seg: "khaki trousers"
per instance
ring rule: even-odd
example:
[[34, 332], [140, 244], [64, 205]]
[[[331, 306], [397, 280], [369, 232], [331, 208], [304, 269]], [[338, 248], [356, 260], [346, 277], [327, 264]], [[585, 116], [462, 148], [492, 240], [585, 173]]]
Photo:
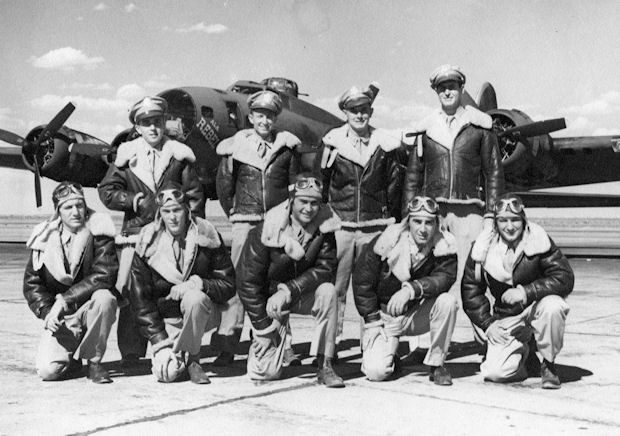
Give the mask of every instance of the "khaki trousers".
[[338, 326], [336, 343], [340, 343], [342, 339], [344, 318], [346, 305], [346, 299], [351, 277], [355, 263], [368, 243], [386, 227], [384, 226], [371, 226], [373, 227], [350, 228], [342, 229], [335, 232], [337, 247], [337, 256], [338, 262], [336, 275], [335, 286], [338, 297]]
[[527, 343], [523, 343], [515, 337], [529, 338], [533, 332], [539, 351], [543, 358], [552, 363], [562, 349], [566, 318], [569, 312], [569, 307], [562, 297], [551, 295], [543, 298], [527, 307], [521, 314], [496, 321], [511, 333], [510, 340], [504, 344], [493, 344], [489, 342], [485, 361], [480, 365], [480, 370], [485, 380], [497, 382], [506, 382], [522, 380], [528, 376], [525, 367], [525, 361], [530, 351]]
[[167, 333], [173, 342], [173, 350], [177, 355], [180, 365], [173, 370], [169, 368], [168, 373], [169, 379], [165, 382], [170, 382], [175, 380], [181, 376], [185, 371], [186, 353], [193, 356], [199, 355], [202, 342], [202, 338], [205, 332], [214, 328], [219, 324], [219, 318], [216, 306], [204, 292], [197, 290], [188, 290], [183, 295], [180, 302], [182, 317], [164, 319]]
[[[297, 305], [291, 308], [291, 312], [305, 315], [310, 314], [314, 317], [316, 324], [310, 350], [310, 355], [317, 355], [321, 354], [329, 358], [334, 356], [337, 324], [338, 301], [334, 285], [330, 283], [322, 283], [315, 292], [304, 295]], [[250, 346], [248, 355], [247, 372], [251, 380], [271, 380], [278, 379], [282, 372], [284, 352], [286, 345], [290, 345], [290, 327], [288, 327], [288, 315], [278, 322], [277, 333], [279, 338], [278, 345], [268, 349], [261, 359], [256, 358], [254, 343]]]
[[91, 362], [100, 363], [106, 350], [107, 340], [112, 326], [116, 318], [117, 300], [108, 289], [101, 289], [94, 292], [89, 301], [85, 302], [75, 313], [64, 317], [64, 321], [55, 333], [45, 329], [42, 335], [36, 359], [36, 367], [38, 375], [44, 380], [57, 380], [67, 371], [72, 358], [81, 359], [87, 359]]
[[361, 371], [372, 381], [382, 381], [388, 378], [394, 371], [394, 356], [397, 351], [399, 343], [399, 337], [403, 335], [414, 336], [430, 332], [430, 346], [423, 363], [430, 366], [440, 366], [444, 363], [450, 344], [455, 325], [458, 308], [458, 302], [452, 294], [444, 293], [435, 298], [423, 300], [421, 304], [411, 309], [403, 315], [396, 317], [391, 316], [385, 312], [385, 306], [382, 307], [381, 314], [387, 341], [381, 336], [373, 338], [362, 337], [363, 354]]

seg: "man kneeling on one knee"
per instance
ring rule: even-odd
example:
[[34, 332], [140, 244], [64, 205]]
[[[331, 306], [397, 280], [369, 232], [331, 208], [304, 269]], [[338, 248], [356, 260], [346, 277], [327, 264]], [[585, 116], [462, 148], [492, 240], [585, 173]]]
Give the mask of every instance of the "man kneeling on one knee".
[[310, 352], [317, 355], [318, 369], [317, 382], [328, 387], [344, 387], [343, 381], [335, 372], [332, 366], [337, 328], [337, 297], [334, 284], [337, 261], [334, 231], [339, 228], [339, 220], [327, 206], [322, 205], [322, 183], [310, 175], [300, 174], [290, 189], [290, 200], [284, 202], [268, 211], [263, 222], [251, 230], [243, 250], [237, 272], [237, 291], [253, 326], [253, 339], [248, 358], [248, 374], [252, 380], [273, 380], [281, 376], [285, 346], [290, 340], [290, 331], [287, 327], [290, 312], [314, 315], [316, 325]]
[[158, 381], [172, 382], [187, 372], [192, 382], [207, 385], [210, 381], [199, 362], [202, 337], [206, 330], [217, 327], [219, 321], [214, 306], [225, 302], [234, 295], [234, 272], [232, 262], [220, 235], [212, 224], [204, 219], [191, 216], [187, 197], [177, 182], [166, 182], [155, 195], [158, 208], [156, 219], [141, 230], [130, 272], [130, 294], [131, 302], [142, 335], [149, 339], [152, 347], [152, 370]]
[[364, 329], [362, 337], [362, 371], [371, 381], [382, 381], [397, 372], [400, 361], [397, 352], [400, 335], [419, 335], [430, 331], [430, 347], [423, 362], [430, 367], [430, 380], [439, 385], [452, 385], [451, 375], [444, 364], [455, 325], [458, 303], [448, 291], [456, 279], [457, 269], [457, 254], [455, 238], [450, 233], [439, 230], [437, 203], [429, 197], [417, 196], [408, 204], [408, 219], [390, 226], [367, 245], [356, 265], [353, 276], [353, 292], [357, 309], [364, 321]]
[[[474, 324], [486, 333], [488, 346], [486, 357], [480, 368], [485, 381], [509, 382], [525, 379], [533, 367], [540, 374], [543, 388], [556, 389], [561, 386], [554, 363], [555, 358], [562, 348], [565, 323], [569, 308], [564, 299], [573, 290], [574, 276], [568, 261], [542, 228], [527, 219], [521, 199], [510, 193], [499, 198], [495, 206], [493, 230], [481, 234], [474, 243], [467, 261], [461, 287], [463, 306], [465, 311]], [[495, 300], [492, 314], [490, 300], [485, 295], [488, 287]], [[542, 367], [535, 354], [535, 345], [544, 359]]]
[[52, 197], [55, 208], [54, 216], [36, 227], [26, 245], [33, 251], [25, 270], [23, 292], [32, 311], [46, 323], [40, 344], [36, 364], [38, 375], [44, 380], [59, 380], [81, 370], [81, 359], [89, 359], [89, 378], [96, 383], [108, 383], [112, 381], [107, 371], [101, 364], [110, 330], [116, 318], [117, 298], [121, 296], [114, 289], [118, 268], [118, 263], [114, 243], [115, 227], [109, 215], [95, 212], [87, 208], [82, 187], [75, 182], [62, 182], [54, 189]]

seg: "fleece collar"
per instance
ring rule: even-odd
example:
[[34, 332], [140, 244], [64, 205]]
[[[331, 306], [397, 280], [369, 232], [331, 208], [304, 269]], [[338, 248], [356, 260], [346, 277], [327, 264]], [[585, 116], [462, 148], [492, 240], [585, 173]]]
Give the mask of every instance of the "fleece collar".
[[[376, 241], [373, 251], [389, 264], [390, 270], [395, 277], [401, 281], [409, 281], [411, 278], [411, 255], [417, 254], [418, 250], [416, 245], [411, 246], [408, 239], [409, 231], [408, 220], [406, 219], [398, 223], [389, 226]], [[440, 230], [436, 234], [431, 244], [433, 255], [439, 257], [457, 253], [456, 246], [456, 239], [452, 234], [444, 230]], [[411, 252], [412, 248], [415, 252]]]
[[[551, 242], [547, 233], [540, 225], [528, 220], [523, 236], [518, 248], [521, 247], [522, 251], [525, 255], [530, 257], [536, 255], [546, 253], [551, 247]], [[476, 239], [473, 246], [471, 254], [472, 258], [475, 262], [485, 262], [490, 245], [499, 240], [499, 235], [495, 229], [492, 229], [483, 231]]]
[[[431, 139], [450, 150], [453, 148], [456, 137], [453, 137], [446, 123], [446, 115], [440, 108], [422, 120], [413, 130], [416, 133], [425, 133]], [[491, 129], [492, 125], [492, 120], [489, 115], [467, 104], [459, 113], [456, 118], [457, 126], [456, 131], [459, 132], [468, 125], [474, 125], [486, 129]]]
[[402, 145], [401, 138], [393, 135], [382, 129], [371, 128], [371, 132], [369, 140], [367, 153], [363, 156], [354, 148], [354, 141], [356, 134], [352, 132], [348, 123], [342, 126], [331, 130], [323, 137], [323, 142], [325, 146], [321, 162], [322, 168], [330, 168], [338, 154], [344, 158], [364, 168], [379, 147], [386, 152], [393, 151]]
[[178, 284], [188, 279], [200, 246], [213, 249], [220, 247], [221, 241], [216, 228], [207, 220], [197, 217], [192, 217], [185, 241], [184, 264], [181, 272], [177, 270], [172, 247], [172, 237], [167, 233], [161, 220], [148, 224], [141, 230], [136, 247], [136, 254], [146, 258], [148, 265], [156, 271], [170, 283]]
[[191, 163], [196, 161], [195, 155], [190, 147], [177, 141], [165, 137], [165, 142], [160, 153], [160, 161], [162, 166], [159, 169], [156, 181], [153, 175], [148, 157], [148, 153], [150, 146], [141, 136], [132, 141], [121, 144], [118, 149], [115, 164], [118, 167], [129, 166], [130, 171], [134, 173], [152, 192], [156, 191], [162, 175], [168, 167], [173, 159], [180, 161], [187, 161]]
[[292, 149], [301, 144], [300, 140], [296, 136], [289, 132], [285, 131], [277, 131], [273, 142], [263, 158], [259, 157], [257, 150], [262, 139], [257, 135], [253, 129], [246, 129], [236, 133], [233, 137], [221, 141], [217, 148], [217, 154], [221, 156], [231, 156], [236, 160], [252, 166], [264, 171], [271, 163], [279, 150], [285, 147]]
[[[298, 241], [292, 230], [290, 222], [290, 203], [288, 200], [283, 202], [271, 209], [266, 213], [261, 236], [261, 241], [266, 247], [277, 248], [283, 248], [288, 256], [297, 261], [301, 259], [305, 254], [305, 250]], [[322, 205], [316, 217], [305, 229], [306, 233], [310, 235], [314, 235], [318, 229], [322, 234], [333, 232], [340, 229], [341, 225], [340, 220], [328, 205]]]
[[67, 255], [69, 267], [69, 272], [65, 271], [64, 260], [60, 229], [62, 225], [60, 217], [41, 223], [35, 227], [27, 243], [27, 247], [32, 250], [33, 266], [37, 272], [44, 265], [49, 273], [59, 282], [67, 286], [71, 285], [81, 266], [83, 261], [85, 249], [91, 237], [103, 235], [113, 238], [116, 232], [114, 224], [109, 214], [93, 212], [86, 221], [85, 225], [73, 238], [70, 251]]

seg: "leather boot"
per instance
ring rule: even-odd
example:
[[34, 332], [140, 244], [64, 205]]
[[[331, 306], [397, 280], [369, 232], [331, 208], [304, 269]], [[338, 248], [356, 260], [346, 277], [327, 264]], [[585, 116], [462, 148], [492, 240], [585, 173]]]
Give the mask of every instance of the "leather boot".
[[317, 355], [318, 372], [317, 373], [317, 384], [323, 384], [327, 387], [332, 388], [340, 388], [345, 387], [345, 385], [342, 378], [337, 375], [333, 368], [332, 363], [332, 359], [320, 354], [321, 355]]
[[452, 378], [450, 373], [446, 367], [442, 365], [442, 366], [430, 366], [431, 372], [430, 370], [429, 380], [434, 382], [437, 385], [444, 386], [448, 386], [452, 385]]
[[554, 364], [553, 362], [550, 362], [544, 359], [541, 366], [541, 380], [543, 389], [558, 389], [562, 386]]
[[107, 370], [98, 362], [89, 362], [89, 373], [88, 377], [93, 383], [102, 384], [108, 383], [112, 383], [112, 380]]
[[199, 356], [189, 356], [187, 363], [187, 369], [191, 382], [198, 384], [210, 384], [210, 379], [201, 366], [199, 362]]

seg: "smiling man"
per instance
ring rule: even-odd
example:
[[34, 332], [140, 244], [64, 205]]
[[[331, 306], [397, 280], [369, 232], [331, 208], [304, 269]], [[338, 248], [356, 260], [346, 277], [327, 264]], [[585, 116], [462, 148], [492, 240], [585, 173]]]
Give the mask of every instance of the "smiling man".
[[23, 292], [30, 308], [38, 318], [44, 320], [44, 329], [36, 361], [37, 372], [43, 380], [58, 380], [80, 371], [82, 359], [88, 359], [89, 377], [94, 383], [108, 383], [112, 381], [107, 371], [101, 364], [110, 331], [116, 318], [117, 296], [114, 286], [118, 269], [118, 264], [114, 243], [115, 227], [108, 214], [97, 213], [87, 208], [82, 187], [75, 182], [62, 182], [54, 190], [52, 196], [55, 209], [54, 217], [36, 226], [27, 244], [32, 251], [24, 276]]
[[[564, 299], [573, 290], [574, 276], [568, 261], [541, 227], [527, 219], [521, 199], [517, 195], [507, 194], [497, 200], [494, 211], [494, 228], [481, 234], [475, 241], [466, 264], [461, 286], [463, 306], [466, 313], [475, 325], [485, 332], [488, 343], [486, 358], [480, 368], [485, 381], [506, 382], [522, 380], [528, 376], [539, 376], [529, 372], [534, 368], [540, 371], [542, 387], [546, 389], [556, 389], [560, 387], [560, 380], [554, 362], [563, 345], [565, 322], [569, 309]], [[495, 302], [491, 313], [491, 303], [485, 294], [489, 288]], [[537, 347], [544, 360], [541, 366], [533, 347]]]
[[322, 183], [310, 174], [300, 174], [290, 188], [290, 200], [286, 201], [267, 212], [265, 221], [250, 231], [237, 271], [237, 291], [253, 325], [253, 340], [248, 357], [248, 374], [252, 380], [263, 381], [279, 378], [284, 364], [285, 349], [290, 343], [290, 333], [288, 321], [290, 313], [312, 314], [316, 322], [310, 353], [317, 356], [318, 369], [317, 382], [328, 387], [343, 387], [344, 383], [331, 366], [334, 354], [337, 323], [337, 298], [334, 286], [336, 263], [336, 243], [333, 231], [339, 228], [339, 219], [333, 215], [330, 209], [322, 204]]
[[456, 278], [457, 260], [455, 239], [452, 235], [439, 229], [438, 216], [439, 208], [436, 202], [428, 197], [416, 196], [408, 205], [408, 218], [389, 227], [369, 243], [357, 262], [353, 276], [353, 292], [357, 309], [364, 321], [364, 329], [361, 343], [363, 351], [362, 370], [370, 381], [383, 381], [399, 370], [400, 360], [397, 352], [400, 335], [413, 336], [422, 334], [430, 331], [431, 343], [424, 361], [430, 368], [430, 380], [441, 386], [452, 385], [451, 375], [444, 365], [455, 324], [458, 307], [456, 298], [448, 292]]

